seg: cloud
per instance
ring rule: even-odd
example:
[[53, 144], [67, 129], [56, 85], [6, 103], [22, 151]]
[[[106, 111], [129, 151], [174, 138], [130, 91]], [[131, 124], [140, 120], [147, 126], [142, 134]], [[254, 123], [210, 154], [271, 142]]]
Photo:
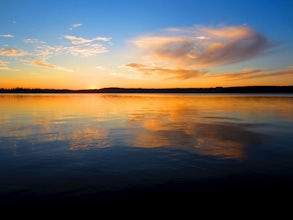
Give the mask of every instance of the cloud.
[[75, 23], [77, 24], [72, 24], [69, 29], [72, 30], [81, 26], [83, 25], [80, 23]]
[[196, 77], [207, 75], [205, 71], [201, 71], [190, 69], [186, 69], [180, 68], [176, 69], [157, 67], [149, 67], [145, 65], [136, 63], [130, 63], [125, 65], [127, 67], [129, 67], [146, 75], [150, 75], [155, 74], [162, 76], [164, 76], [165, 79], [183, 79], [183, 80]]
[[74, 46], [68, 47], [63, 47], [62, 46], [61, 51], [65, 53], [69, 53], [75, 56], [85, 56], [85, 57], [89, 56], [93, 56], [97, 54], [104, 53], [108, 52], [108, 49], [104, 46], [101, 44], [97, 44], [97, 43], [95, 44], [86, 44]]
[[140, 70], [138, 69], [144, 69], [142, 68], [146, 67], [146, 65], [135, 63], [131, 63], [127, 64], [124, 66], [136, 69]]
[[79, 37], [72, 36], [68, 35], [67, 35], [63, 37], [71, 41], [72, 45], [73, 43], [74, 45], [87, 43], [93, 41], [91, 40]]
[[40, 40], [36, 38], [27, 38], [23, 40], [25, 43], [36, 44], [45, 44], [45, 42]]
[[[35, 66], [43, 68], [59, 70], [69, 72], [75, 72], [71, 69], [67, 68], [50, 63], [48, 60], [53, 57], [63, 55], [70, 55], [83, 57], [94, 56], [98, 54], [108, 52], [107, 44], [106, 46], [104, 42], [110, 43], [111, 38], [103, 37], [97, 37], [90, 39], [68, 35], [64, 37], [72, 42], [70, 46], [63, 45], [50, 45], [43, 41], [39, 39], [35, 38], [27, 38], [22, 41], [27, 44], [31, 44], [25, 52], [23, 49], [17, 48], [0, 48], [0, 56], [9, 57], [15, 57], [18, 61]], [[0, 66], [0, 70], [15, 70], [8, 67], [6, 62], [1, 61]], [[7, 37], [9, 36], [5, 35]]]
[[35, 66], [41, 67], [45, 68], [54, 69], [60, 70], [68, 72], [74, 72], [73, 70], [62, 67], [52, 64], [49, 63], [44, 60], [40, 59], [29, 59], [25, 60], [25, 61]]
[[43, 62], [49, 58], [58, 55], [70, 54], [70, 55], [83, 57], [94, 56], [98, 54], [108, 52], [107, 46], [102, 43], [106, 41], [110, 41], [111, 38], [102, 37], [98, 37], [91, 39], [86, 39], [81, 37], [77, 37], [68, 35], [63, 37], [71, 41], [72, 45], [67, 46], [61, 45], [53, 46], [49, 45], [45, 42], [35, 38], [30, 38], [24, 39], [24, 42], [30, 44], [34, 44], [34, 47], [30, 54], [30, 60], [37, 61], [32, 63], [39, 66], [46, 66], [48, 67], [52, 64], [46, 65], [42, 65], [39, 61]]
[[5, 67], [7, 63], [7, 62], [0, 60], [0, 67]]
[[12, 38], [15, 37], [11, 34], [0, 34], [0, 37], [8, 38]]
[[60, 45], [54, 46], [48, 45], [47, 43], [38, 39], [32, 38], [23, 39], [25, 43], [35, 44], [35, 46], [34, 50], [31, 54], [35, 55], [33, 59], [41, 60], [45, 60], [49, 57], [62, 54], [69, 54], [75, 56], [80, 56], [84, 57], [93, 56], [101, 53], [105, 53], [109, 51], [106, 45], [102, 43], [106, 41], [108, 42], [112, 38], [101, 37], [97, 37], [92, 39], [88, 39], [80, 37], [70, 36], [72, 35], [67, 35], [63, 38], [70, 40], [72, 44], [73, 45], [67, 46]]
[[240, 39], [247, 36], [251, 35], [254, 31], [248, 27], [246, 26], [227, 26], [229, 27], [215, 28], [200, 27], [199, 30], [206, 34], [211, 35], [209, 36], [217, 37], [220, 39], [232, 39], [232, 40], [236, 39]]
[[24, 50], [16, 48], [1, 48], [0, 51], [0, 56], [7, 56], [12, 57], [23, 56], [27, 54]]
[[7, 65], [7, 62], [0, 60], [0, 70], [8, 70], [9, 69]]
[[293, 69], [291, 68], [287, 68], [287, 69], [268, 71], [270, 70], [253, 69], [249, 70], [243, 70], [238, 72], [222, 74], [217, 76], [212, 76], [215, 77], [220, 77], [226, 80], [243, 80], [259, 78], [276, 77], [293, 77]]
[[196, 61], [203, 65], [218, 65], [234, 63], [244, 61], [262, 54], [268, 49], [274, 45], [268, 41], [264, 35], [255, 32], [247, 27], [230, 27], [216, 30], [210, 29], [202, 29], [207, 33], [211, 35], [216, 41], [209, 44], [201, 54], [197, 57]]
[[108, 50], [106, 46], [101, 43], [97, 43], [96, 41], [110, 42], [111, 38], [103, 37], [97, 37], [90, 39], [68, 35], [67, 35], [63, 38], [70, 40], [73, 45], [74, 46], [63, 47], [59, 47], [60, 51], [62, 51], [66, 53], [69, 53], [76, 56], [93, 56], [100, 53], [104, 53], [108, 52]]
[[91, 39], [94, 40], [101, 41], [110, 42], [111, 38], [103, 37], [98, 37]]
[[107, 41], [107, 42], [111, 40], [111, 38], [102, 37], [98, 37], [91, 39], [87, 39], [80, 37], [73, 36], [69, 35], [67, 35], [63, 37], [71, 41], [72, 44], [75, 45], [83, 44], [88, 43], [95, 41]]
[[32, 64], [36, 66], [44, 67], [53, 69], [56, 68], [56, 65], [50, 64], [44, 61], [44, 60], [33, 59], [29, 59], [25, 61], [32, 63], [30, 64]]
[[19, 69], [10, 68], [7, 64], [9, 63], [1, 60], [0, 61], [0, 70], [13, 71], [19, 71]]
[[[230, 64], [245, 61], [264, 54], [274, 45], [263, 35], [246, 26], [230, 26], [215, 28], [197, 26], [186, 28], [172, 28], [166, 29], [161, 32], [146, 36], [140, 36], [130, 41], [139, 48], [143, 53], [142, 62], [136, 63], [133, 67], [133, 64], [127, 64], [128, 67], [147, 74], [155, 73], [159, 74], [163, 73], [177, 78], [184, 79], [205, 75], [207, 72], [200, 69]], [[155, 68], [151, 66], [141, 66], [147, 63], [155, 64]]]
[[293, 77], [293, 68], [288, 67], [288, 68], [280, 70], [274, 70], [252, 69], [245, 69], [238, 72], [228, 73], [215, 74], [210, 72], [201, 70], [183, 69], [174, 69], [158, 67], [150, 67], [143, 64], [135, 63], [129, 63], [129, 64], [124, 65], [132, 70], [145, 74], [143, 75], [151, 75], [155, 74], [157, 75], [164, 76], [164, 79], [179, 79], [184, 80], [197, 77], [206, 78], [213, 78], [217, 80], [222, 79], [220, 80], [227, 81], [246, 80], [258, 78], [281, 77]]
[[211, 28], [201, 27], [177, 29], [172, 31], [168, 30], [162, 34], [155, 34], [151, 36], [144, 36], [136, 38], [132, 42], [147, 53], [149, 59], [165, 61], [178, 65], [185, 65], [197, 67], [208, 66], [215, 66], [244, 61], [262, 54], [268, 49], [273, 46], [266, 38], [264, 35], [258, 33], [246, 26], [231, 26], [233, 27]]
[[202, 40], [209, 39], [205, 36], [198, 36], [195, 38]]

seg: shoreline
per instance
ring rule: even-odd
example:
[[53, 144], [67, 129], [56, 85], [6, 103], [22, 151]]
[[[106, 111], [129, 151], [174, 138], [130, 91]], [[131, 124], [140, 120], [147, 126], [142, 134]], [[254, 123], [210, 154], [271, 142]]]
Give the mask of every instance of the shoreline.
[[125, 88], [113, 87], [97, 89], [81, 89], [77, 90], [63, 89], [51, 89], [29, 88], [16, 88], [8, 89], [0, 88], [0, 94], [3, 93], [134, 93], [138, 94], [145, 93], [200, 93], [229, 93], [227, 94], [234, 93], [289, 93], [293, 93], [293, 86], [246, 86], [242, 87], [225, 87], [203, 88]]

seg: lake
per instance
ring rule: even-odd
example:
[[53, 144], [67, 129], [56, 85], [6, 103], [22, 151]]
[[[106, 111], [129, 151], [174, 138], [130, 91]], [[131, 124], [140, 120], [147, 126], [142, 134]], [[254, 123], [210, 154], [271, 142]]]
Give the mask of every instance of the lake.
[[96, 94], [1, 94], [0, 99], [0, 206], [33, 205], [53, 205], [110, 204], [142, 201], [163, 202], [183, 202], [186, 198], [201, 202], [205, 199], [217, 199], [216, 195], [229, 196], [233, 199], [248, 195], [255, 201], [263, 201], [274, 196], [292, 196], [293, 168], [293, 95], [254, 94]]

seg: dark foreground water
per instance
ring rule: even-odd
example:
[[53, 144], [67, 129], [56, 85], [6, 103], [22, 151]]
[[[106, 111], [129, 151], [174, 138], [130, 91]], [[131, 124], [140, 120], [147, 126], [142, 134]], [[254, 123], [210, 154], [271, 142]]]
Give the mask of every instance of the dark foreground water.
[[75, 207], [93, 205], [98, 207], [103, 205], [174, 204], [188, 205], [222, 203], [222, 198], [231, 199], [231, 203], [248, 199], [248, 204], [260, 202], [279, 203], [288, 199], [292, 200], [293, 172], [293, 95], [216, 95], [128, 94], [69, 94], [6, 94], [0, 96], [0, 207], [71, 205]]

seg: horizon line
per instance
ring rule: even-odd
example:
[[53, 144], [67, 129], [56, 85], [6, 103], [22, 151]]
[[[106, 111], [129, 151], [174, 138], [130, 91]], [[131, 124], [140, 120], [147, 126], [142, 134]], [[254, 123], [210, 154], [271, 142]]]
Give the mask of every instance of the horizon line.
[[217, 86], [219, 87], [201, 88], [134, 88], [112, 87], [108, 87], [97, 89], [75, 89], [77, 90], [69, 89], [56, 89], [26, 88], [18, 87], [10, 89], [0, 88], [0, 93], [293, 93], [293, 85], [289, 86], [243, 86], [229, 87], [225, 87]]
[[167, 88], [161, 87], [156, 87], [158, 88], [152, 87], [120, 87], [114, 86], [98, 88], [87, 88], [89, 89], [83, 88], [79, 89], [59, 88], [45, 88], [33, 87], [35, 88], [29, 87], [18, 87], [8, 88], [0, 87], [0, 90], [11, 90], [18, 89], [37, 90], [66, 90], [73, 91], [90, 90], [94, 90], [113, 89], [144, 89], [146, 90], [151, 89], [158, 90], [177, 89], [218, 89], [223, 88], [221, 89], [234, 88], [242, 88], [261, 87], [293, 87], [293, 83], [292, 85], [254, 85], [234, 86], [224, 86], [204, 87], [165, 87]]

